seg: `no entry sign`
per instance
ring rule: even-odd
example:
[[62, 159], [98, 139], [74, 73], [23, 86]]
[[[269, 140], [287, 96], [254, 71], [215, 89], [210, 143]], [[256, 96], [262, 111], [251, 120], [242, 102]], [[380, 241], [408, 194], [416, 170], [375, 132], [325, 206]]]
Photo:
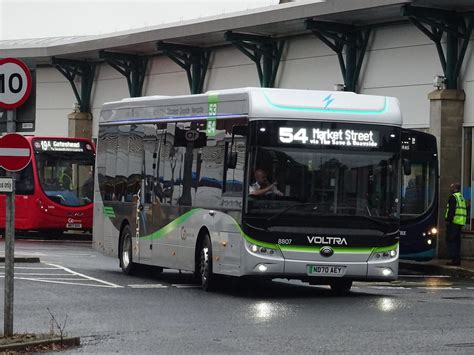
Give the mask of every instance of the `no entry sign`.
[[14, 133], [8, 134], [0, 138], [0, 167], [4, 168], [5, 170], [14, 172], [19, 171], [23, 169], [27, 166], [31, 159], [31, 148], [29, 143], [27, 139], [23, 136], [19, 134]]
[[6, 58], [4, 59], [0, 59], [0, 108], [11, 110], [19, 107], [27, 100], [31, 92], [32, 86], [32, 79], [30, 71], [26, 64], [20, 60], [15, 58]]

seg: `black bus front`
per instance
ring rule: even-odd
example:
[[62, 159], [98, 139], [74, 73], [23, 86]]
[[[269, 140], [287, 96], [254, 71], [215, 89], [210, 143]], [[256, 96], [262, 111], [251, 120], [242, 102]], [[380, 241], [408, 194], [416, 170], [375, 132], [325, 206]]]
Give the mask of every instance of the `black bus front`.
[[249, 122], [249, 129], [247, 163], [247, 194], [245, 201], [242, 229], [246, 237], [246, 260], [244, 266], [249, 274], [266, 274], [314, 281], [338, 278], [345, 279], [380, 279], [391, 280], [397, 278], [398, 272], [399, 213], [400, 207], [400, 128], [391, 126], [287, 120], [260, 120]]

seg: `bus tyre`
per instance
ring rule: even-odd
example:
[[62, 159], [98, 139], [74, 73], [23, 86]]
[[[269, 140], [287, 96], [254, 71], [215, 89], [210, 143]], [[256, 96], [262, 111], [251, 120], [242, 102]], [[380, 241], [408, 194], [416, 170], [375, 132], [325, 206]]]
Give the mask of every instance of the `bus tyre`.
[[132, 241], [130, 227], [127, 223], [124, 227], [122, 231], [120, 241], [121, 239], [120, 258], [120, 265], [124, 274], [129, 275], [133, 273], [135, 269], [135, 264], [133, 263], [132, 252]]
[[350, 290], [352, 286], [353, 281], [351, 280], [342, 279], [340, 280], [335, 280], [330, 283], [331, 290], [333, 294], [340, 295], [347, 294]]
[[199, 268], [200, 280], [203, 290], [210, 291], [214, 288], [215, 284], [215, 276], [212, 272], [212, 247], [209, 235], [206, 234], [203, 239], [201, 246], [199, 262]]

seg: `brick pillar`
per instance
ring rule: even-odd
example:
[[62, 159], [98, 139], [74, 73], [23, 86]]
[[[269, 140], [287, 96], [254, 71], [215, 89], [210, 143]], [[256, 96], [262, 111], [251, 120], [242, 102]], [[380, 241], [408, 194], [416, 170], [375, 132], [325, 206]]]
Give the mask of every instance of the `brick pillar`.
[[464, 109], [465, 93], [461, 90], [456, 90], [447, 89], [443, 90], [435, 90], [428, 94], [430, 102], [430, 133], [437, 137], [438, 143], [440, 177], [439, 206], [439, 221], [438, 258], [448, 258], [448, 255], [445, 240], [445, 226], [444, 217], [447, 201], [450, 194], [450, 184], [454, 182], [461, 182], [462, 178], [462, 142], [464, 115]]
[[73, 112], [68, 115], [68, 133], [69, 137], [79, 137], [91, 139], [92, 137], [92, 114], [85, 112]]

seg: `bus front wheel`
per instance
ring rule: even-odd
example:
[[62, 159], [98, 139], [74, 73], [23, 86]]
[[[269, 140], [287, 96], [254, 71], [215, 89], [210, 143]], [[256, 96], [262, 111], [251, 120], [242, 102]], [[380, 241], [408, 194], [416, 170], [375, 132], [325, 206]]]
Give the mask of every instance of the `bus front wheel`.
[[132, 241], [130, 227], [128, 224], [122, 230], [120, 241], [121, 239], [120, 265], [124, 274], [129, 275], [133, 273], [135, 268], [135, 264], [133, 263], [132, 250]]
[[340, 295], [347, 294], [350, 290], [352, 286], [353, 280], [342, 279], [340, 280], [335, 280], [330, 283], [331, 291], [335, 294]]
[[212, 247], [209, 235], [205, 235], [201, 244], [199, 268], [200, 279], [203, 290], [207, 291], [211, 291], [214, 287], [215, 281], [215, 276], [212, 271]]

